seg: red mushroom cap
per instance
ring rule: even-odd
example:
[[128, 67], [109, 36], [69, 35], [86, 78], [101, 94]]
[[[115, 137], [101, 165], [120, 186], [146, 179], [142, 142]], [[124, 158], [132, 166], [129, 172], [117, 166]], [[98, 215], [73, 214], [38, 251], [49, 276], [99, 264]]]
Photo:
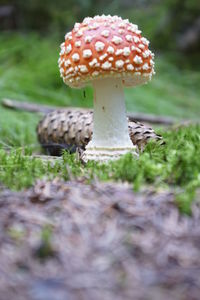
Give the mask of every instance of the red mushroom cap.
[[130, 23], [129, 20], [124, 20], [120, 17], [116, 16], [103, 16], [105, 15], [85, 18], [82, 23], [76, 23], [72, 31], [66, 34], [65, 38], [65, 42], [61, 44], [61, 49], [59, 61], [60, 74], [66, 84], [72, 87], [82, 87], [88, 84], [94, 79], [110, 77], [121, 77], [124, 86], [133, 86], [143, 84], [150, 80], [154, 71], [154, 63], [153, 61], [154, 55], [148, 48], [149, 42], [146, 38], [142, 37], [137, 25]]

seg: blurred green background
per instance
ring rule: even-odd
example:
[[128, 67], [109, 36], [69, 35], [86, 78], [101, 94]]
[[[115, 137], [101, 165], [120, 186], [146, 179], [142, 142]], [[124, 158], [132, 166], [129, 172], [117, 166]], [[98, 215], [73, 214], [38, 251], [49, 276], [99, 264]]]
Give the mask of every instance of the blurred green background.
[[[60, 106], [78, 106], [91, 107], [93, 94], [90, 87], [85, 89], [86, 98], [83, 94], [83, 90], [72, 89], [64, 85], [59, 73], [57, 63], [60, 44], [63, 40], [66, 32], [71, 30], [75, 22], [81, 22], [84, 17], [104, 14], [119, 15], [138, 25], [144, 35], [151, 41], [150, 47], [155, 53], [155, 63], [156, 74], [151, 82], [147, 85], [135, 88], [126, 89], [125, 94], [128, 111], [133, 111], [173, 116], [179, 118], [199, 118], [200, 108], [200, 62], [199, 58], [200, 46], [200, 2], [196, 0], [118, 0], [111, 1], [99, 0], [94, 1], [84, 0], [0, 0], [0, 99], [5, 97], [20, 100]], [[38, 116], [28, 113], [16, 113], [2, 108], [0, 115], [0, 140], [2, 145], [9, 145], [13, 146], [36, 143], [35, 128], [38, 121]]]

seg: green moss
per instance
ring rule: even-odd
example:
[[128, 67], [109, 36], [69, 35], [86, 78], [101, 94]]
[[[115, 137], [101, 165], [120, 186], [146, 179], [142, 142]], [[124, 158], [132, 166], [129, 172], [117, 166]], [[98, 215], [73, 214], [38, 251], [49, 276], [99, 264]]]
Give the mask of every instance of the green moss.
[[[160, 146], [154, 142], [149, 143], [144, 152], [141, 154], [139, 159], [135, 159], [130, 153], [116, 161], [110, 162], [107, 164], [101, 164], [93, 162], [83, 165], [77, 160], [75, 155], [71, 155], [65, 152], [62, 158], [54, 162], [49, 162], [30, 156], [24, 155], [21, 149], [11, 151], [9, 155], [3, 150], [0, 151], [0, 181], [12, 189], [21, 189], [32, 185], [37, 178], [44, 178], [51, 179], [58, 177], [65, 180], [83, 178], [90, 184], [95, 178], [105, 182], [111, 180], [118, 181], [127, 181], [133, 184], [134, 190], [138, 190], [144, 185], [154, 184], [157, 187], [167, 186], [179, 191], [177, 198], [177, 203], [183, 212], [189, 212], [189, 206], [195, 195], [195, 191], [200, 185], [200, 126], [190, 126], [181, 128], [163, 133], [166, 143], [164, 146]], [[26, 154], [29, 154], [26, 150]]]

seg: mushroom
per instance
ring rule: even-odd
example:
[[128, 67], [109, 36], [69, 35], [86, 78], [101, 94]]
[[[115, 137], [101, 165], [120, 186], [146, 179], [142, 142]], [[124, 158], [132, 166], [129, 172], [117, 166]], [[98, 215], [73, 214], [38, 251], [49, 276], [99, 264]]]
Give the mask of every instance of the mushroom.
[[80, 88], [92, 83], [94, 90], [94, 123], [92, 139], [87, 146], [84, 155], [84, 161], [92, 160], [105, 161], [118, 158], [125, 153], [130, 152], [137, 156], [136, 146], [131, 142], [128, 131], [128, 124], [126, 114], [123, 87], [129, 87], [143, 84], [148, 82], [154, 73], [153, 53], [148, 48], [149, 42], [146, 38], [142, 37], [137, 25], [130, 23], [128, 19], [124, 20], [117, 16], [103, 16], [88, 17], [84, 19], [82, 23], [76, 23], [72, 31], [66, 34], [65, 38], [65, 42], [61, 44], [61, 49], [59, 61], [60, 74], [64, 82], [71, 87]]

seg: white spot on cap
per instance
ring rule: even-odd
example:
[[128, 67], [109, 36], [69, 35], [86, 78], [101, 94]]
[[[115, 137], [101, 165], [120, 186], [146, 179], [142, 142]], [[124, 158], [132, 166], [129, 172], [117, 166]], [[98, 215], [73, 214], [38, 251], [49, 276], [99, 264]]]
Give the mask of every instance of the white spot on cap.
[[112, 23], [111, 27], [114, 31], [116, 28], [117, 27], [113, 24]]
[[127, 70], [131, 71], [135, 69], [134, 68], [132, 64], [129, 64], [126, 66]]
[[65, 43], [63, 43], [65, 42], [61, 43], [60, 48], [63, 49], [61, 48], [65, 47]]
[[131, 46], [131, 50], [134, 51], [137, 49], [135, 46]]
[[69, 54], [71, 52], [72, 48], [71, 44], [69, 44], [66, 48], [66, 54]]
[[65, 48], [62, 48], [59, 54], [62, 55], [64, 55], [65, 51]]
[[92, 24], [92, 29], [96, 29], [99, 28], [99, 24], [96, 22]]
[[144, 44], [140, 44], [137, 46], [141, 49], [144, 49], [145, 48]]
[[123, 49], [117, 49], [115, 53], [117, 56], [122, 54], [123, 53]]
[[107, 51], [109, 54], [113, 54], [114, 52], [114, 48], [111, 46], [110, 45], [107, 49]]
[[106, 45], [102, 42], [99, 41], [95, 43], [95, 48], [97, 52], [103, 51], [103, 50], [105, 46]]
[[129, 47], [125, 47], [123, 50], [123, 55], [125, 56], [129, 56], [131, 52]]
[[89, 66], [92, 67], [94, 67], [97, 63], [97, 59], [95, 57], [90, 63], [89, 61]]
[[133, 39], [135, 43], [138, 43], [140, 39], [138, 38], [140, 37], [134, 36]]
[[136, 34], [141, 34], [143, 32], [140, 30], [136, 30], [136, 32], [135, 30]]
[[150, 43], [146, 38], [142, 37], [141, 40], [143, 44], [149, 46], [149, 42]]
[[59, 62], [58, 65], [60, 69], [63, 64], [63, 62]]
[[94, 23], [92, 23], [88, 25], [88, 29], [91, 30], [95, 30], [99, 28], [99, 24], [96, 22]]
[[101, 33], [102, 36], [104, 37], [108, 37], [109, 35], [109, 30], [103, 30]]
[[83, 23], [87, 25], [92, 21], [92, 18], [90, 17], [86, 17], [85, 19], [84, 17]]
[[70, 59], [67, 59], [64, 64], [65, 64], [66, 68], [67, 67], [72, 64], [71, 63]]
[[102, 61], [109, 55], [106, 53], [101, 56], [99, 58], [100, 61]]
[[72, 38], [72, 34], [73, 33], [69, 32], [65, 35], [65, 41], [66, 39], [71, 40]]
[[[74, 28], [74, 32], [78, 32], [78, 31], [80, 27], [80, 25], [81, 24], [77, 23], [75, 23]], [[78, 24], [79, 24], [79, 26], [77, 25]]]
[[74, 53], [72, 56], [72, 60], [75, 62], [79, 61], [80, 59], [80, 57], [78, 53]]
[[142, 58], [140, 56], [136, 55], [133, 60], [136, 64], [142, 64], [143, 62]]
[[129, 30], [133, 32], [136, 32], [134, 31], [138, 30], [138, 26], [135, 24], [130, 24], [132, 25], [128, 27], [128, 31]]
[[125, 37], [128, 42], [132, 42], [133, 41], [133, 37], [130, 35], [126, 35]]
[[88, 69], [86, 65], [80, 65], [79, 68], [81, 73], [87, 73], [88, 71]]
[[112, 42], [116, 45], [121, 44], [123, 40], [122, 39], [121, 37], [115, 36], [114, 36], [112, 40]]
[[76, 22], [74, 26], [74, 28], [78, 28], [77, 27], [79, 28], [80, 27], [80, 23]]
[[153, 66], [154, 66], [154, 63], [152, 59], [150, 59], [150, 65]]
[[107, 70], [111, 68], [112, 64], [110, 62], [106, 61], [106, 62], [102, 64], [101, 68], [105, 70]]
[[85, 42], [88, 43], [90, 43], [92, 41], [93, 37], [91, 36], [86, 36], [85, 38]]
[[71, 77], [73, 75], [71, 74], [67, 74], [69, 75], [65, 75], [64, 78], [67, 79]]
[[112, 61], [115, 59], [113, 57], [108, 57], [110, 58], [107, 60]]
[[98, 71], [94, 71], [92, 74], [92, 76], [98, 76], [99, 74], [99, 72]]
[[90, 49], [87, 49], [83, 50], [83, 57], [86, 58], [90, 58], [92, 55], [92, 51]]
[[119, 34], [123, 35], [125, 31], [122, 29], [120, 29], [118, 30]]
[[144, 51], [142, 55], [143, 55], [144, 58], [150, 57], [149, 56], [151, 52], [149, 51], [151, 50], [148, 50]]
[[83, 32], [79, 30], [75, 35], [77, 37], [81, 37], [83, 34]]
[[63, 74], [64, 73], [64, 69], [62, 68], [60, 68], [60, 73]]
[[72, 73], [74, 70], [73, 66], [72, 68], [71, 66], [68, 70], [67, 68], [66, 74]]
[[155, 54], [150, 51], [150, 53], [153, 59], [154, 59], [155, 55]]
[[121, 28], [126, 28], [126, 23], [123, 22], [118, 25], [120, 29]]
[[143, 52], [140, 50], [142, 49], [137, 48], [136, 47], [136, 51], [139, 53]]
[[79, 48], [80, 46], [81, 48], [81, 41], [76, 41], [75, 44], [75, 46]]
[[149, 65], [146, 63], [145, 63], [142, 68], [144, 70], [148, 70], [149, 69]]
[[118, 60], [115, 62], [115, 66], [118, 68], [122, 68], [124, 64], [124, 61], [122, 60]]

